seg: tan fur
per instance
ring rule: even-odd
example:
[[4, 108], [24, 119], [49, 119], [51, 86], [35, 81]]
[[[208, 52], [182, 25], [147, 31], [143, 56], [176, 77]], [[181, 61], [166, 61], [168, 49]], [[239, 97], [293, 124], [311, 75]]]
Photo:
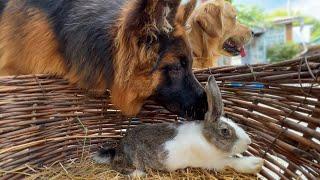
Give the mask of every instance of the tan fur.
[[[135, 9], [140, 1], [133, 0], [127, 2], [121, 10], [118, 21], [114, 28], [110, 30], [115, 37], [114, 42], [115, 49], [113, 49], [114, 76], [113, 83], [110, 88], [112, 102], [127, 115], [135, 115], [139, 112], [144, 101], [154, 93], [161, 80], [161, 75], [159, 70], [150, 74], [157, 60], [159, 47], [157, 43], [153, 43], [151, 47], [146, 43], [139, 44], [139, 40], [147, 34], [157, 42], [157, 34], [161, 32], [181, 38], [187, 42], [187, 36], [184, 27], [185, 21], [190, 16], [184, 16], [184, 22], [171, 23], [175, 17], [171, 17], [170, 11], [173, 12], [181, 1], [164, 1], [152, 0], [149, 7], [145, 8], [145, 13], [151, 16], [145, 16], [151, 21], [133, 29], [127, 30], [126, 26], [132, 18], [132, 13]], [[0, 27], [0, 75], [39, 74], [41, 73], [61, 76], [67, 79], [72, 83], [76, 84], [83, 88], [87, 88], [78, 69], [67, 68], [65, 60], [59, 52], [58, 42], [46, 14], [35, 8], [24, 9], [24, 0], [11, 0], [8, 5], [2, 16]], [[107, 89], [104, 74], [100, 73], [96, 78], [96, 84], [92, 85], [91, 89], [99, 92], [103, 92]], [[166, 53], [159, 67], [170, 61], [179, 61], [178, 55], [182, 52]], [[187, 47], [184, 53], [190, 55], [191, 49]]]
[[245, 45], [251, 38], [251, 30], [247, 27], [239, 23], [236, 19], [237, 14], [235, 9], [230, 3], [223, 0], [211, 0], [199, 6], [197, 9], [195, 9], [188, 20], [188, 25], [190, 29], [188, 32], [188, 37], [192, 47], [195, 56], [194, 61], [193, 68], [205, 68], [217, 66], [218, 64], [217, 59], [222, 55], [229, 56], [233, 56], [227, 52], [223, 50], [223, 43], [230, 38], [234, 39], [238, 45]]
[[[66, 71], [61, 55], [58, 51], [58, 44], [50, 27], [47, 20], [45, 18], [44, 14], [36, 10], [28, 11], [28, 16], [22, 12], [16, 12], [16, 16], [11, 16], [6, 13], [3, 14], [0, 29], [0, 37], [1, 41], [0, 48], [1, 54], [0, 65], [0, 75], [9, 75], [14, 74], [16, 75], [30, 73], [49, 73], [59, 75], [64, 75]], [[8, 7], [9, 5], [15, 2], [9, 1]], [[13, 22], [17, 22], [22, 23], [19, 25]], [[19, 11], [18, 7], [15, 11]], [[37, 53], [37, 57], [33, 55]], [[6, 51], [1, 50], [2, 49], [6, 49]]]
[[[77, 84], [81, 87], [83, 87], [79, 79], [78, 75], [76, 75], [75, 70], [67, 70], [63, 58], [58, 49], [58, 43], [45, 14], [36, 9], [31, 9], [27, 12], [18, 9], [23, 6], [15, 1], [10, 1], [8, 5], [10, 7], [15, 7], [9, 10], [18, 11], [9, 15], [4, 12], [0, 26], [0, 53], [0, 70], [0, 76], [27, 74], [49, 74], [63, 76], [73, 84]], [[101, 73], [97, 79], [94, 91], [97, 92], [104, 92], [106, 89], [106, 85]], [[21, 24], [16, 24], [17, 21]]]
[[[133, 31], [128, 34], [124, 27], [127, 23], [127, 17], [128, 13], [134, 5], [135, 1], [131, 1], [123, 11], [118, 26], [118, 30], [116, 40], [116, 52], [114, 64], [115, 64], [115, 80], [111, 90], [112, 94], [112, 102], [123, 111], [125, 111], [127, 115], [134, 115], [141, 110], [140, 109], [145, 100], [152, 94], [160, 83], [161, 78], [161, 74], [157, 72], [150, 74], [158, 56], [158, 48], [160, 47], [155, 46], [151, 48], [147, 48], [147, 44], [138, 46], [138, 38], [136, 35], [141, 33], [148, 34], [153, 34], [160, 31], [171, 33], [176, 37], [181, 37], [187, 40], [185, 29], [180, 23], [176, 22], [174, 29], [168, 22], [166, 14], [163, 15], [159, 22], [153, 22], [150, 24], [145, 26], [145, 29], [141, 29], [137, 32]], [[173, 54], [167, 53], [159, 65], [161, 68], [161, 64], [173, 63], [165, 60], [165, 59], [169, 59], [172, 61], [178, 61], [177, 56], [180, 54]], [[148, 11], [156, 11], [156, 7], [150, 7]], [[157, 40], [155, 35], [153, 35], [155, 41]]]
[[[140, 109], [146, 97], [150, 96], [158, 84], [159, 80], [159, 74], [154, 73], [151, 76], [147, 75], [148, 71], [151, 71], [152, 63], [154, 63], [149, 60], [153, 60], [157, 55], [155, 51], [147, 51], [146, 47], [139, 48], [137, 45], [138, 40], [137, 37], [132, 34], [131, 39], [129, 39], [128, 33], [125, 28], [127, 21], [127, 17], [128, 11], [131, 11], [131, 8], [134, 7], [134, 2], [130, 3], [122, 12], [123, 14], [119, 17], [122, 17], [119, 22], [117, 35], [116, 40], [116, 47], [117, 49], [114, 62], [115, 68], [115, 77], [114, 84], [111, 89], [112, 95], [112, 102], [116, 102], [116, 106], [124, 111], [128, 115], [135, 115]], [[159, 30], [155, 24], [150, 24], [150, 26], [142, 31], [146, 33], [151, 33]], [[152, 11], [155, 7], [150, 7]]]
[[180, 6], [177, 12], [176, 18], [176, 22], [178, 22], [180, 24], [186, 25], [186, 23], [188, 19], [194, 10], [196, 6], [197, 2], [197, 0], [190, 0], [187, 4], [183, 5]]

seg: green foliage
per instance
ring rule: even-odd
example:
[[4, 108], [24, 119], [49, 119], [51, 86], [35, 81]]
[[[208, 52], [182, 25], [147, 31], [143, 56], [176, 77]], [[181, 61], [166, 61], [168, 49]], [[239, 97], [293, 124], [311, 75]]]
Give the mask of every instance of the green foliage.
[[242, 23], [250, 27], [263, 27], [267, 24], [265, 20], [266, 20], [266, 15], [264, 12], [264, 10], [257, 6], [247, 5], [237, 5], [238, 15], [238, 20]]
[[315, 40], [320, 37], [320, 21], [316, 21], [314, 24], [313, 28], [312, 29], [311, 39], [314, 40]]
[[267, 57], [272, 63], [275, 62], [279, 62], [285, 60], [291, 59], [292, 58], [300, 52], [301, 50], [299, 46], [299, 45], [292, 43], [286, 43], [288, 44], [283, 44], [275, 45], [269, 48], [268, 47], [267, 53]]
[[[282, 9], [278, 9], [276, 10], [275, 10], [267, 14], [266, 17], [268, 21], [271, 21], [277, 18], [282, 18], [289, 17], [289, 15], [287, 11], [288, 10]], [[291, 16], [299, 16], [302, 15], [297, 12], [292, 12]]]

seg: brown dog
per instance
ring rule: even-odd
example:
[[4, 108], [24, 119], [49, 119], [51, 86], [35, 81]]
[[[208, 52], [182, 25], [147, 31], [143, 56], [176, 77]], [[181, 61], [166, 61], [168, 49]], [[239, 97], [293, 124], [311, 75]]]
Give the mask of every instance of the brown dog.
[[227, 56], [239, 56], [237, 55], [245, 56], [244, 45], [249, 42], [252, 36], [252, 31], [247, 27], [237, 21], [237, 13], [235, 9], [229, 2], [222, 0], [210, 0], [197, 7], [193, 12], [188, 20], [187, 24], [189, 25], [188, 37], [192, 47], [194, 56], [194, 61], [193, 68], [205, 68], [217, 66], [217, 62], [218, 58], [222, 55]]
[[111, 90], [112, 102], [127, 115], [137, 115], [146, 99], [152, 99], [164, 106], [169, 110], [181, 116], [191, 116], [197, 119], [203, 119], [207, 108], [206, 101], [206, 96], [203, 88], [192, 73], [192, 52], [190, 48], [184, 26], [189, 14], [184, 15], [179, 21], [175, 19], [178, 8], [180, 4], [180, 0], [52, 0], [12, 0], [8, 1], [0, 0], [0, 5], [5, 8], [0, 11], [1, 18], [0, 27], [0, 75], [11, 75], [44, 73], [62, 76], [83, 88], [98, 91]]

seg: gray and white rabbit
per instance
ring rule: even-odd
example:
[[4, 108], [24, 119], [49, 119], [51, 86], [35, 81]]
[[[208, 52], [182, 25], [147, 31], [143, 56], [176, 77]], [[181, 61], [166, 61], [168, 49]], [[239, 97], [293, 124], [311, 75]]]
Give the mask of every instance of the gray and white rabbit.
[[204, 121], [199, 121], [187, 122], [180, 124], [162, 124], [144, 125], [138, 126], [128, 131], [125, 137], [121, 139], [118, 145], [114, 146], [107, 145], [95, 154], [94, 160], [99, 163], [110, 163], [113, 169], [121, 173], [133, 176], [144, 176], [146, 168], [167, 171], [173, 171], [190, 167], [195, 167], [209, 169], [213, 169], [218, 171], [222, 170], [228, 166], [241, 173], [258, 173], [263, 166], [264, 160], [257, 157], [245, 157], [237, 158], [232, 156], [247, 151], [248, 146], [251, 142], [250, 138], [243, 129], [229, 119], [224, 116], [222, 99], [220, 91], [214, 77], [210, 75], [206, 88], [208, 103], [208, 109]]

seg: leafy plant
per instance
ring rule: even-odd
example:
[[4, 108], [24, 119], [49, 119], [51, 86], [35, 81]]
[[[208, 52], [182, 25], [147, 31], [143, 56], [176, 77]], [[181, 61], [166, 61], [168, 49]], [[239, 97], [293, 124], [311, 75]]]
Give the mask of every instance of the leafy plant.
[[320, 21], [316, 21], [318, 22], [314, 23], [314, 25], [312, 29], [312, 33], [311, 36], [312, 40], [314, 40], [320, 37]]
[[267, 49], [267, 57], [272, 63], [290, 59], [292, 58], [300, 52], [301, 50], [298, 44], [291, 43], [287, 43], [285, 44], [281, 44], [275, 45]]
[[271, 12], [266, 15], [267, 20], [271, 21], [277, 18], [282, 18], [294, 16], [301, 16], [301, 14], [300, 13], [295, 11], [290, 13], [292, 14], [290, 15], [289, 15], [287, 10], [285, 9], [278, 9], [276, 10], [275, 10]]
[[266, 19], [266, 15], [264, 11], [264, 10], [257, 6], [247, 5], [241, 5], [241, 4], [236, 6], [238, 11], [238, 20], [242, 23], [250, 27], [265, 27], [267, 24]]

